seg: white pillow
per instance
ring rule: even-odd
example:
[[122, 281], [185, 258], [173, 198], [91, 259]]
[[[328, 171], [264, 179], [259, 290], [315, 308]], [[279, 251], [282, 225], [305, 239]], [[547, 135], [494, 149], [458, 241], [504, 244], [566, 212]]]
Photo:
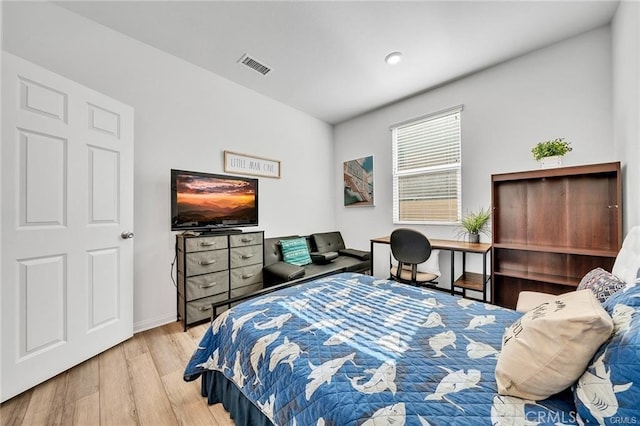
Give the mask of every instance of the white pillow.
[[[417, 268], [418, 272], [429, 273], [433, 274], [440, 278], [441, 274], [439, 267], [439, 254], [440, 250], [432, 250], [430, 257], [424, 263], [418, 264]], [[397, 266], [398, 262], [392, 255], [391, 260], [392, 266]]]
[[585, 371], [589, 362], [597, 350], [610, 336], [613, 329], [613, 321], [597, 299], [591, 290], [586, 289], [563, 294], [543, 303], [525, 314], [504, 332], [502, 350], [498, 358], [495, 375], [499, 393], [531, 400], [542, 400], [565, 389], [575, 382]]

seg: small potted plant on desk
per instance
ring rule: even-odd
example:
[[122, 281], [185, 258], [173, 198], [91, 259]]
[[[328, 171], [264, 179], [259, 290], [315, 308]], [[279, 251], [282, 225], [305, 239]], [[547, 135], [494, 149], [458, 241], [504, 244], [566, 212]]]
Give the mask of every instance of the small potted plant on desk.
[[481, 208], [476, 212], [472, 212], [466, 215], [461, 221], [458, 236], [468, 236], [468, 243], [479, 243], [480, 233], [488, 235], [486, 228], [491, 215], [490, 209]]
[[541, 142], [532, 148], [532, 153], [535, 160], [539, 162], [541, 168], [556, 167], [562, 165], [562, 157], [572, 150], [571, 144], [563, 139], [565, 138], [557, 138], [557, 139]]

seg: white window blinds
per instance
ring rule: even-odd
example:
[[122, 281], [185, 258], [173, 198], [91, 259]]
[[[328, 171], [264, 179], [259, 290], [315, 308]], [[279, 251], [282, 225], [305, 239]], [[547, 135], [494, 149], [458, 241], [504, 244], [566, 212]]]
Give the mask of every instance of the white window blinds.
[[461, 129], [460, 122], [462, 106], [454, 108], [391, 127], [393, 148], [393, 181], [394, 223], [451, 223], [460, 221], [461, 206]]

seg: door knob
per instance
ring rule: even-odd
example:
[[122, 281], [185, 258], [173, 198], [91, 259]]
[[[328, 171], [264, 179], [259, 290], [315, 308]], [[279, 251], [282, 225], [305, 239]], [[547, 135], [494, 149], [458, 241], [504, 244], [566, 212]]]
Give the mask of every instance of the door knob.
[[133, 232], [123, 231], [121, 234], [121, 238], [124, 239], [130, 239], [134, 237], [134, 233]]

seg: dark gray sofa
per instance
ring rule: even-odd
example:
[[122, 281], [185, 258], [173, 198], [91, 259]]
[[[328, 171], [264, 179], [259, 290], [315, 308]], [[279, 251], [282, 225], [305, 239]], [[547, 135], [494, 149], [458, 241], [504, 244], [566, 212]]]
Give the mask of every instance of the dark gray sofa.
[[292, 265], [283, 261], [280, 241], [284, 239], [299, 238], [294, 235], [264, 239], [264, 251], [263, 288], [253, 293], [247, 294], [218, 302], [212, 303], [212, 320], [218, 316], [218, 308], [227, 308], [245, 300], [262, 295], [309, 280], [341, 272], [355, 272], [366, 273], [371, 271], [371, 254], [367, 251], [346, 248], [340, 232], [326, 232], [313, 234], [305, 236], [310, 253], [314, 263], [303, 266]]
[[323, 276], [341, 272], [359, 272], [364, 273], [371, 270], [371, 252], [346, 248], [345, 244], [340, 232], [333, 232], [317, 233], [305, 236], [313, 263], [303, 266], [298, 266], [283, 262], [280, 241], [284, 239], [299, 238], [299, 236], [291, 236], [268, 238], [264, 239], [264, 267], [263, 272], [264, 286], [269, 287], [286, 282], [289, 283], [306, 281]]

